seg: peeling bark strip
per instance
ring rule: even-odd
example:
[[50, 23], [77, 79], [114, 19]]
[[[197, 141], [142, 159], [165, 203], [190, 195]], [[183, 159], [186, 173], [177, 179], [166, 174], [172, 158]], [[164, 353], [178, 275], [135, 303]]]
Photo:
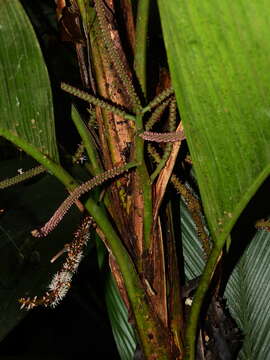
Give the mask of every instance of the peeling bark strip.
[[146, 132], [141, 133], [139, 136], [145, 140], [149, 141], [158, 142], [175, 142], [183, 140], [186, 138], [183, 132], [181, 131], [175, 132], [171, 132], [163, 133], [144, 131]]
[[[201, 206], [199, 202], [189, 189], [179, 180], [175, 174], [172, 174], [170, 180], [176, 190], [182, 198], [190, 213], [195, 223], [198, 237], [202, 245], [206, 259], [209, 255], [212, 247], [211, 241], [207, 233], [203, 222], [202, 215], [202, 211]], [[147, 144], [147, 150], [149, 154], [155, 162], [159, 164], [161, 160], [161, 158], [159, 154], [156, 150], [151, 144]]]
[[82, 223], [74, 235], [74, 238], [71, 244], [66, 244], [65, 248], [67, 252], [67, 256], [66, 260], [59, 271], [54, 275], [52, 280], [48, 287], [49, 291], [45, 293], [42, 297], [24, 298], [19, 299], [19, 302], [22, 304], [20, 309], [24, 308], [28, 310], [40, 305], [54, 307], [59, 304], [70, 288], [73, 275], [76, 271], [78, 267], [83, 256], [83, 248], [87, 243], [89, 239], [89, 232], [90, 228], [93, 223], [93, 219], [89, 216], [84, 218]]
[[71, 193], [59, 207], [51, 218], [40, 230], [36, 229], [31, 232], [34, 237], [44, 237], [48, 235], [60, 222], [64, 216], [75, 202], [85, 193], [89, 191], [93, 188], [116, 176], [121, 174], [128, 170], [130, 167], [135, 166], [134, 162], [117, 167], [113, 168], [103, 173], [98, 175], [79, 186]]

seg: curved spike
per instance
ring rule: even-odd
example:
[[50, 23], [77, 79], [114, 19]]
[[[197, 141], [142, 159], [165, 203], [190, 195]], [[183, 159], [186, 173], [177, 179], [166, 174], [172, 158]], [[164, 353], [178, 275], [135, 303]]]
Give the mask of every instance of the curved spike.
[[97, 186], [100, 185], [106, 181], [115, 177], [125, 172], [131, 167], [135, 166], [135, 163], [130, 163], [117, 167], [113, 168], [103, 173], [96, 176], [77, 187], [65, 200], [56, 211], [51, 218], [40, 230], [36, 229], [31, 232], [34, 237], [44, 237], [48, 235], [60, 222], [64, 216], [75, 202], [84, 194], [92, 189]]

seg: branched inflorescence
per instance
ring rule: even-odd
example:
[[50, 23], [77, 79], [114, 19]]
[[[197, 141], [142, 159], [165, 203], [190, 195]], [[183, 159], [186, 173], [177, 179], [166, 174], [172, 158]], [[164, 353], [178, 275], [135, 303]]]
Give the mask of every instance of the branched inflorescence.
[[[150, 141], [167, 143], [164, 148], [163, 155], [158, 164], [155, 170], [151, 175], [150, 179], [152, 184], [160, 172], [164, 167], [170, 155], [172, 148], [172, 143], [177, 141], [181, 141], [186, 138], [183, 131], [175, 132], [176, 125], [177, 109], [175, 97], [171, 98], [169, 101], [169, 111], [168, 128], [170, 132], [166, 133], [158, 133], [147, 131], [139, 135], [144, 139]], [[168, 103], [168, 100], [165, 102], [163, 103]]]
[[17, 184], [21, 182], [29, 179], [42, 173], [46, 171], [46, 169], [41, 165], [33, 168], [15, 176], [11, 178], [6, 179], [0, 182], [0, 189], [3, 189]]
[[49, 221], [39, 230], [33, 230], [31, 234], [35, 237], [44, 237], [48, 235], [59, 223], [71, 207], [81, 196], [95, 187], [102, 184], [109, 179], [113, 178], [123, 173], [128, 170], [130, 164], [126, 164], [121, 166], [113, 168], [103, 173], [96, 176], [84, 183], [77, 187], [66, 199], [60, 206], [56, 211]]
[[93, 221], [91, 217], [87, 216], [83, 221], [81, 225], [78, 229], [74, 235], [73, 241], [69, 244], [65, 245], [65, 251], [67, 252], [67, 256], [65, 261], [61, 268], [53, 277], [51, 282], [48, 287], [49, 291], [45, 293], [42, 297], [24, 298], [19, 299], [22, 308], [29, 310], [39, 305], [55, 307], [64, 297], [70, 288], [71, 284], [72, 278], [78, 267], [83, 256], [83, 247], [86, 245], [90, 235], [89, 231]]
[[183, 132], [174, 132], [176, 127], [177, 108], [176, 103], [175, 97], [174, 96], [169, 105], [169, 111], [168, 128], [170, 132], [165, 135], [171, 140], [165, 141], [168, 142], [165, 147], [164, 150], [162, 158], [155, 171], [151, 176], [151, 180], [153, 181], [153, 180], [158, 173], [162, 170], [166, 163], [170, 155], [172, 148], [172, 142], [176, 140], [178, 136], [178, 141], [182, 141], [185, 137]]

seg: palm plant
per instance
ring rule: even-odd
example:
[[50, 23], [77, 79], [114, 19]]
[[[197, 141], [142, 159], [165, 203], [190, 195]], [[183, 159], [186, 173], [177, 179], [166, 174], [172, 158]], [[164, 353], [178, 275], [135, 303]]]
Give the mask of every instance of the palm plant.
[[[220, 300], [225, 290], [230, 309], [245, 335], [245, 341], [238, 358], [263, 358], [269, 349], [266, 340], [269, 316], [259, 316], [256, 311], [267, 299], [266, 293], [260, 302], [255, 296], [261, 289], [259, 279], [269, 272], [264, 260], [269, 250], [264, 241], [267, 237], [268, 221], [258, 221], [256, 237], [244, 254], [237, 254], [235, 245], [243, 232], [241, 221], [235, 226], [240, 215], [245, 216], [248, 204], [269, 174], [269, 161], [268, 58], [270, 51], [265, 2], [239, 2], [232, 4], [225, 0], [218, 3], [212, 0], [204, 4], [196, 0], [121, 1], [85, 0], [57, 1], [56, 14], [63, 39], [72, 43], [76, 51], [81, 78], [81, 84], [58, 83], [57, 87], [70, 94], [71, 107], [70, 114], [81, 140], [74, 156], [56, 138], [49, 76], [34, 32], [19, 0], [1, 3], [0, 28], [1, 44], [1, 106], [0, 135], [35, 159], [39, 166], [1, 182], [0, 187], [4, 189], [46, 171], [58, 179], [70, 194], [45, 224], [37, 224], [31, 233], [34, 238], [46, 237], [55, 229], [74, 203], [85, 216], [73, 239], [54, 259], [66, 252], [66, 260], [51, 281], [49, 291], [37, 297], [35, 293], [21, 294], [20, 305], [29, 310], [38, 305], [56, 306], [68, 291], [91, 232], [98, 234], [97, 246], [106, 245], [112, 277], [107, 284], [107, 303], [113, 326], [119, 322], [111, 305], [124, 312], [125, 334], [113, 329], [122, 359], [131, 359], [135, 351], [148, 359], [173, 359], [222, 358], [222, 354], [237, 357], [239, 332]], [[72, 162], [81, 162], [87, 176], [86, 182], [72, 172]], [[159, 58], [154, 57], [152, 41], [157, 41], [160, 47]], [[252, 336], [249, 330], [253, 323], [260, 335]], [[253, 216], [249, 220], [252, 225], [266, 213]], [[233, 255], [235, 259], [233, 266], [227, 266]], [[158, 13], [160, 17], [162, 32], [156, 19]], [[176, 201], [173, 190], [181, 196]], [[252, 315], [250, 321], [246, 315], [250, 310]], [[66, 104], [63, 113], [68, 113]]]

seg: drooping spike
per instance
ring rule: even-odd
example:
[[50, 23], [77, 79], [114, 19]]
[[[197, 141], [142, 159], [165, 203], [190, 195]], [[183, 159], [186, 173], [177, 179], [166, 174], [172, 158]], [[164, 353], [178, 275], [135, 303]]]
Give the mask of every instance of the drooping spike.
[[36, 229], [31, 232], [34, 237], [44, 237], [48, 235], [60, 222], [65, 215], [71, 207], [81, 196], [95, 187], [102, 184], [106, 181], [115, 177], [125, 172], [131, 167], [135, 166], [135, 163], [130, 163], [117, 167], [113, 168], [104, 172], [104, 173], [98, 175], [87, 181], [76, 188], [65, 200], [56, 211], [51, 218], [40, 230]]
[[76, 232], [75, 232], [73, 241], [66, 247], [67, 252], [67, 256], [66, 260], [59, 271], [54, 275], [48, 287], [49, 291], [48, 291], [41, 297], [36, 296], [33, 298], [29, 297], [19, 299], [19, 301], [22, 305], [21, 304], [21, 309], [26, 308], [26, 310], [30, 310], [35, 307], [42, 305], [46, 307], [48, 306], [55, 307], [64, 297], [69, 290], [71, 286], [72, 278], [78, 267], [81, 260], [83, 256], [83, 249], [89, 239], [90, 233], [89, 235], [90, 228], [93, 223], [93, 219], [89, 216], [84, 218], [82, 223]]

